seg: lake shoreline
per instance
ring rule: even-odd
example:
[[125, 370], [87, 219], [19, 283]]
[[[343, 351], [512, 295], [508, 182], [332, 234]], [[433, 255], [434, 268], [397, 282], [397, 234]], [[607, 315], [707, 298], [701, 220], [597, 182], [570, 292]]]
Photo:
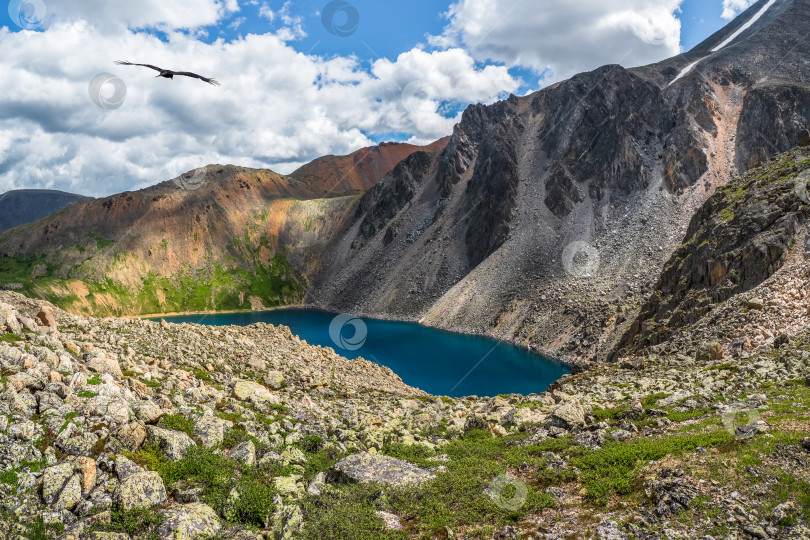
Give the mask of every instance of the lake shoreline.
[[[528, 346], [511, 338], [509, 339], [461, 328], [426, 325], [420, 321], [424, 320], [406, 316], [396, 317], [385, 314], [361, 312], [352, 312], [352, 314], [362, 318], [374, 319], [392, 322], [400, 322], [413, 323], [428, 328], [470, 336], [483, 337], [505, 342], [539, 355], [556, 361], [570, 367], [575, 371], [590, 364], [578, 358], [568, 357], [558, 358], [548, 353], [539, 346]], [[282, 306], [278, 306], [261, 309], [198, 311], [122, 316], [117, 318], [124, 319], [152, 319], [201, 315], [217, 315], [251, 313], [264, 313], [287, 309], [302, 309], [319, 311], [331, 313], [336, 313], [336, 311], [311, 304], [288, 304]]]
[[391, 369], [408, 384], [435, 395], [477, 395], [522, 394], [540, 393], [572, 369], [570, 365], [526, 347], [490, 336], [464, 333], [425, 325], [415, 320], [403, 320], [352, 314], [341, 320], [340, 314], [313, 306], [254, 311], [166, 316], [161, 319], [180, 325], [231, 327], [252, 327], [263, 324], [289, 328], [292, 333], [308, 344], [331, 349], [348, 359], [360, 357]]

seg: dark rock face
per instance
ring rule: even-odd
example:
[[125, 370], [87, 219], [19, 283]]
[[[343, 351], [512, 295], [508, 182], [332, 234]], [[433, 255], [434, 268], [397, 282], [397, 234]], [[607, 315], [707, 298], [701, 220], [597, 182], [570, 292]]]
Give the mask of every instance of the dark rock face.
[[[617, 65], [610, 65], [574, 77], [569, 81], [536, 95], [530, 105], [540, 121], [537, 130], [542, 147], [558, 166], [565, 166], [566, 174], [582, 183], [593, 199], [601, 200], [610, 189], [626, 194], [647, 188], [651, 167], [642, 150], [660, 146], [661, 136], [674, 125], [674, 118], [665, 101], [661, 89], [649, 81]], [[558, 216], [577, 197], [570, 197], [574, 190], [560, 183], [559, 172], [551, 177], [553, 183], [546, 204]], [[558, 196], [567, 196], [568, 201]]]
[[621, 342], [631, 348], [657, 344], [673, 335], [680, 327], [696, 321], [717, 304], [759, 285], [781, 267], [799, 229], [805, 224], [810, 213], [810, 199], [807, 195], [810, 178], [810, 155], [805, 150], [783, 155], [766, 166], [751, 171], [717, 192], [695, 215], [688, 229], [684, 243], [674, 254], [665, 267], [654, 292]]
[[417, 184], [421, 182], [430, 169], [433, 161], [428, 153], [419, 151], [413, 154], [397, 165], [391, 173], [381, 182], [363, 196], [357, 209], [356, 217], [363, 217], [360, 227], [360, 234], [366, 239], [370, 238], [385, 227], [388, 223], [413, 198]]
[[73, 203], [92, 199], [88, 197], [52, 190], [17, 190], [0, 194], [0, 232], [41, 219]]
[[468, 205], [471, 217], [465, 238], [468, 262], [474, 268], [501, 246], [507, 237], [516, 199], [518, 183], [517, 162], [515, 149], [508, 139], [487, 140], [481, 148], [473, 177], [467, 185]]
[[798, 146], [805, 147], [810, 146], [810, 130], [805, 129], [799, 134], [798, 139]]
[[469, 167], [474, 154], [475, 160], [472, 175], [466, 186], [466, 211], [470, 217], [465, 236], [467, 261], [471, 267], [475, 267], [502, 245], [508, 235], [519, 182], [515, 130], [515, 117], [518, 102], [516, 97], [491, 107], [474, 106], [465, 111], [460, 127], [449, 144], [457, 151], [457, 155], [451, 155], [448, 149], [442, 156], [438, 179], [441, 193], [449, 193], [449, 188], [460, 181], [462, 175]]
[[810, 123], [810, 86], [786, 84], [774, 84], [754, 88], [746, 95], [739, 123], [737, 146], [737, 167], [742, 171], [758, 166], [774, 155], [789, 150], [796, 144], [800, 134]]

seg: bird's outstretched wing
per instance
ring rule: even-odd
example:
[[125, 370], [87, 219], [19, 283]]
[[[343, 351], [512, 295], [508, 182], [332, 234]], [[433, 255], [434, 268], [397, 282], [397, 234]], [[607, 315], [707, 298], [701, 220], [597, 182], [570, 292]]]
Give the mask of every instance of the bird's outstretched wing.
[[185, 76], [199, 79], [207, 83], [218, 87], [221, 83], [216, 80], [212, 78], [208, 78], [191, 72], [174, 72], [174, 75]]
[[128, 61], [115, 61], [115, 64], [120, 65], [135, 66], [139, 66], [146, 67], [160, 72], [164, 71], [162, 69], [156, 66], [148, 64], [144, 64], [132, 63]]

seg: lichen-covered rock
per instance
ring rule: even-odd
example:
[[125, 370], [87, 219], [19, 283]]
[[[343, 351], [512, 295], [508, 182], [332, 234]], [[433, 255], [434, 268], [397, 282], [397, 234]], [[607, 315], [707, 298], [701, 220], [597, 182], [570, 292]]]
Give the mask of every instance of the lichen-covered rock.
[[375, 513], [383, 522], [385, 528], [389, 530], [395, 530], [399, 531], [404, 529], [402, 525], [399, 517], [393, 514], [387, 512], [381, 511], [376, 511]]
[[162, 479], [158, 473], [151, 471], [145, 471], [128, 476], [120, 482], [113, 493], [113, 502], [128, 510], [139, 508], [148, 508], [156, 505], [161, 504], [167, 500], [167, 493]]
[[256, 451], [255, 444], [250, 440], [241, 443], [231, 450], [230, 458], [236, 461], [240, 462], [249, 467], [253, 467], [256, 462]]
[[282, 495], [293, 498], [298, 498], [305, 492], [305, 488], [303, 484], [303, 478], [299, 475], [292, 475], [290, 476], [281, 476], [274, 478], [274, 486], [277, 492]]
[[257, 404], [264, 403], [279, 403], [278, 397], [272, 393], [264, 386], [258, 383], [251, 381], [240, 380], [234, 385], [233, 396], [239, 400], [246, 401]]
[[130, 451], [137, 451], [144, 442], [147, 436], [147, 430], [143, 425], [137, 422], [132, 422], [122, 427], [116, 434], [116, 436], [121, 443]]
[[378, 483], [396, 486], [403, 486], [417, 484], [436, 478], [436, 474], [429, 470], [421, 468], [406, 461], [368, 452], [364, 452], [351, 455], [343, 459], [331, 468], [328, 475], [329, 480], [333, 482], [348, 481], [362, 483]]
[[186, 433], [167, 429], [155, 426], [147, 426], [147, 437], [149, 441], [157, 445], [162, 452], [171, 460], [178, 460], [184, 458], [190, 447], [195, 446], [194, 442]]
[[294, 464], [301, 464], [306, 463], [307, 459], [305, 454], [298, 448], [294, 447], [290, 447], [285, 449], [279, 457], [279, 463], [283, 466], [288, 466]]
[[194, 433], [204, 447], [209, 448], [222, 444], [224, 437], [224, 429], [223, 420], [214, 416], [204, 416], [195, 423], [194, 429]]
[[723, 348], [721, 344], [716, 342], [710, 342], [700, 347], [695, 360], [701, 361], [714, 360], [719, 360], [723, 358], [724, 354]]
[[22, 331], [21, 323], [18, 320], [16, 310], [11, 306], [4, 303], [0, 303], [0, 327], [5, 327], [8, 331], [19, 335]]
[[303, 524], [303, 513], [300, 507], [296, 505], [282, 505], [277, 511], [273, 517], [275, 538], [282, 540], [296, 540], [301, 537], [299, 534]]
[[279, 390], [285, 386], [285, 379], [282, 373], [274, 370], [267, 372], [264, 378], [264, 381], [266, 385], [275, 390]]
[[75, 456], [91, 456], [95, 445], [98, 441], [98, 437], [94, 433], [85, 431], [65, 439], [57, 439], [56, 443], [56, 447], [64, 453]]
[[203, 503], [194, 503], [180, 506], [169, 509], [164, 514], [165, 520], [158, 530], [158, 537], [162, 540], [200, 540], [215, 537], [222, 527], [220, 520], [215, 510]]
[[145, 472], [144, 469], [123, 455], [116, 455], [114, 465], [116, 474], [119, 480], [123, 480], [135, 474]]
[[63, 463], [48, 468], [44, 470], [42, 478], [42, 492], [43, 500], [46, 505], [53, 505], [57, 500], [59, 495], [73, 474], [73, 468], [71, 464], [67, 463]]
[[164, 414], [163, 410], [151, 401], [147, 400], [135, 402], [132, 406], [138, 419], [145, 424], [156, 424]]
[[87, 369], [101, 374], [108, 373], [118, 379], [119, 379], [123, 376], [118, 361], [100, 350], [96, 349], [87, 354], [86, 365]]
[[57, 509], [72, 510], [82, 499], [81, 476], [78, 474], [74, 474], [63, 488], [54, 506]]
[[585, 426], [585, 413], [583, 408], [577, 400], [566, 400], [557, 406], [547, 420], [547, 425], [553, 427], [558, 427], [563, 429], [570, 430]]

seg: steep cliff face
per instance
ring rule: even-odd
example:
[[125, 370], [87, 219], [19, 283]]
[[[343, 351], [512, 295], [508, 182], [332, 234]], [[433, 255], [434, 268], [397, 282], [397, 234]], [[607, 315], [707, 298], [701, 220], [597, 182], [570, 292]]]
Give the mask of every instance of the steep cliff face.
[[616, 353], [626, 353], [666, 341], [681, 329], [697, 321], [717, 305], [734, 296], [757, 287], [781, 268], [792, 249], [804, 249], [796, 242], [810, 215], [810, 201], [808, 187], [810, 180], [810, 149], [797, 149], [745, 174], [721, 189], [705, 203], [692, 220], [683, 243], [666, 264], [654, 291], [622, 340]]

